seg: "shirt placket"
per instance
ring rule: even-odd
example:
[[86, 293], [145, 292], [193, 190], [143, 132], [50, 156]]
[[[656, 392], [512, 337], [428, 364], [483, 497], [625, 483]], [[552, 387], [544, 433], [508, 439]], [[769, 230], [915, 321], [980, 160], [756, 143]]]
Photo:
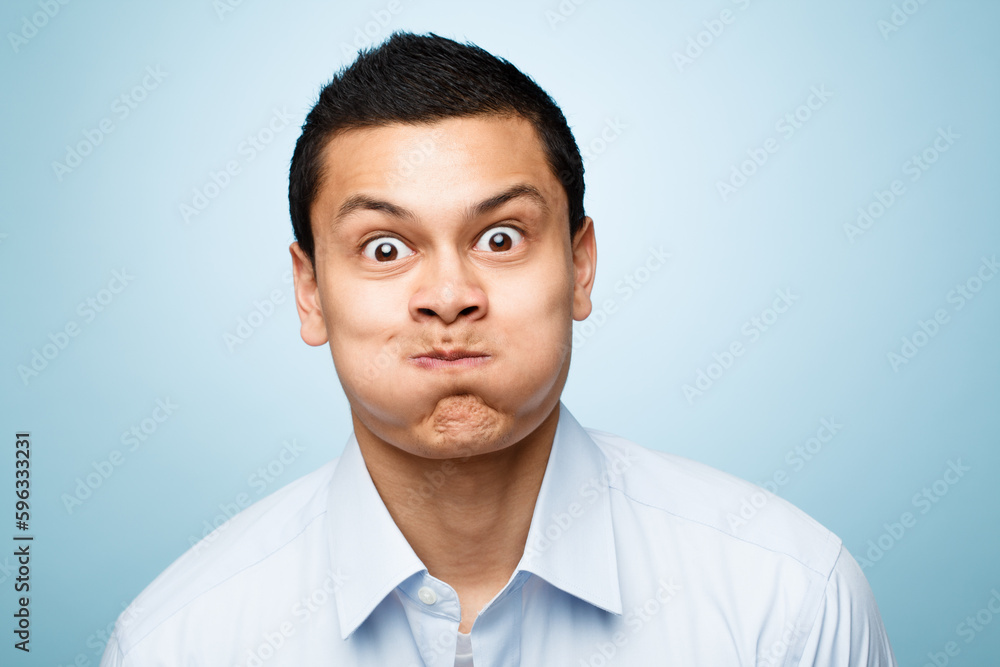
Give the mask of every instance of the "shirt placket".
[[[447, 584], [423, 572], [412, 577], [399, 586], [401, 600], [414, 638], [426, 667], [454, 667], [461, 608], [457, 593]], [[531, 573], [519, 571], [507, 585], [480, 613], [471, 632], [474, 667], [518, 667], [520, 663], [522, 608], [522, 586]]]
[[457, 594], [448, 584], [435, 578], [425, 571], [412, 576], [398, 587], [402, 604], [413, 636], [418, 648], [425, 667], [454, 667], [458, 629], [461, 617], [461, 608]]
[[522, 589], [525, 582], [531, 575], [524, 571], [518, 571], [507, 585], [480, 613], [473, 627], [471, 635], [474, 667], [518, 667], [521, 663]]

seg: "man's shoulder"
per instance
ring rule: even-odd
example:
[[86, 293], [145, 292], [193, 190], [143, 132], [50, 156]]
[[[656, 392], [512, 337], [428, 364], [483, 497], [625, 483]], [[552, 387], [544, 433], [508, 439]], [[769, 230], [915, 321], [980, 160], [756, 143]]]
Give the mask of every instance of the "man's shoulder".
[[315, 528], [326, 511], [327, 489], [339, 459], [333, 459], [319, 468], [301, 477], [246, 508], [219, 526], [174, 561], [136, 597], [128, 612], [122, 614], [118, 622], [119, 639], [124, 650], [151, 633], [177, 613], [211, 594], [213, 590], [243, 573], [266, 565], [268, 560], [296, 547], [309, 532], [319, 534]]
[[840, 554], [842, 542], [835, 534], [793, 504], [752, 483], [703, 463], [646, 447], [616, 435], [588, 428], [587, 432], [603, 452], [607, 461], [609, 486], [620, 494], [624, 502], [645, 506], [662, 519], [699, 526], [716, 535], [724, 542], [739, 541], [795, 560], [823, 579], [829, 578]]

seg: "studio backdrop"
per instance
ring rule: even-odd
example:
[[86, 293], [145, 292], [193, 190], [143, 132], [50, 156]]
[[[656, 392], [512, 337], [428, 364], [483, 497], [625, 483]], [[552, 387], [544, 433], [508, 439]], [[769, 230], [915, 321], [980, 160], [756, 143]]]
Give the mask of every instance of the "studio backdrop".
[[0, 200], [0, 392], [0, 636], [2, 665], [96, 666], [116, 616], [166, 566], [228, 517], [340, 454], [351, 431], [350, 415], [327, 348], [309, 348], [299, 337], [290, 271], [287, 173], [294, 142], [321, 85], [359, 52], [399, 30], [430, 32], [480, 45], [531, 75], [561, 105], [585, 157], [587, 211], [597, 226], [598, 268], [592, 316], [574, 325], [573, 367], [562, 399], [582, 424], [718, 467], [765, 489], [730, 511], [730, 523], [748, 522], [773, 493], [788, 499], [838, 534], [865, 570], [901, 665], [988, 665], [1000, 657], [1000, 198], [1000, 39], [1000, 4], [983, 0], [612, 2], [606, 0], [289, 2], [225, 0], [150, 3], [14, 0], [1, 7], [3, 89]]

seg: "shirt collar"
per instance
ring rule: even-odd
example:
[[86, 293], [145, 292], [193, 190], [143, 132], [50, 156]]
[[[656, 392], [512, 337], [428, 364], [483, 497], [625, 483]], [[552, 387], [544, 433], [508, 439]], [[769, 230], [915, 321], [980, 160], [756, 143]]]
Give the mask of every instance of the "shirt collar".
[[[560, 401], [560, 413], [551, 451], [533, 512], [525, 551], [514, 574], [521, 570], [535, 574], [561, 590], [612, 613], [622, 614], [622, 607], [609, 495], [609, 474], [602, 451]], [[394, 522], [371, 479], [355, 436], [352, 432], [333, 474], [327, 502], [328, 534], [332, 571], [342, 574], [335, 595], [342, 639], [349, 637], [392, 590], [414, 574], [427, 570]]]
[[327, 502], [328, 534], [332, 571], [341, 575], [335, 595], [342, 640], [351, 635], [387, 595], [409, 576], [426, 569], [394, 522], [376, 488], [364, 461], [356, 437], [352, 433], [333, 473]]
[[614, 476], [606, 464], [604, 453], [561, 401], [560, 415], [548, 462], [532, 517], [524, 554], [517, 568], [535, 574], [560, 589], [608, 612], [622, 614], [622, 605], [609, 488]]

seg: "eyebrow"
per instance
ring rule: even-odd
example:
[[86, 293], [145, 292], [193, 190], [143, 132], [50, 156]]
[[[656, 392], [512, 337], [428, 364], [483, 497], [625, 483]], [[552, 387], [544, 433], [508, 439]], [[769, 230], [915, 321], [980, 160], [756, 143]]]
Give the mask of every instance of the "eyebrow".
[[[546, 214], [551, 210], [542, 194], [535, 186], [525, 183], [521, 183], [468, 207], [466, 211], [466, 218], [471, 219], [485, 215], [490, 213], [511, 201], [522, 198], [535, 202]], [[363, 194], [356, 194], [347, 198], [340, 207], [333, 221], [334, 226], [338, 225], [345, 217], [359, 210], [379, 211], [395, 218], [415, 221], [418, 216], [411, 211], [398, 205]]]

